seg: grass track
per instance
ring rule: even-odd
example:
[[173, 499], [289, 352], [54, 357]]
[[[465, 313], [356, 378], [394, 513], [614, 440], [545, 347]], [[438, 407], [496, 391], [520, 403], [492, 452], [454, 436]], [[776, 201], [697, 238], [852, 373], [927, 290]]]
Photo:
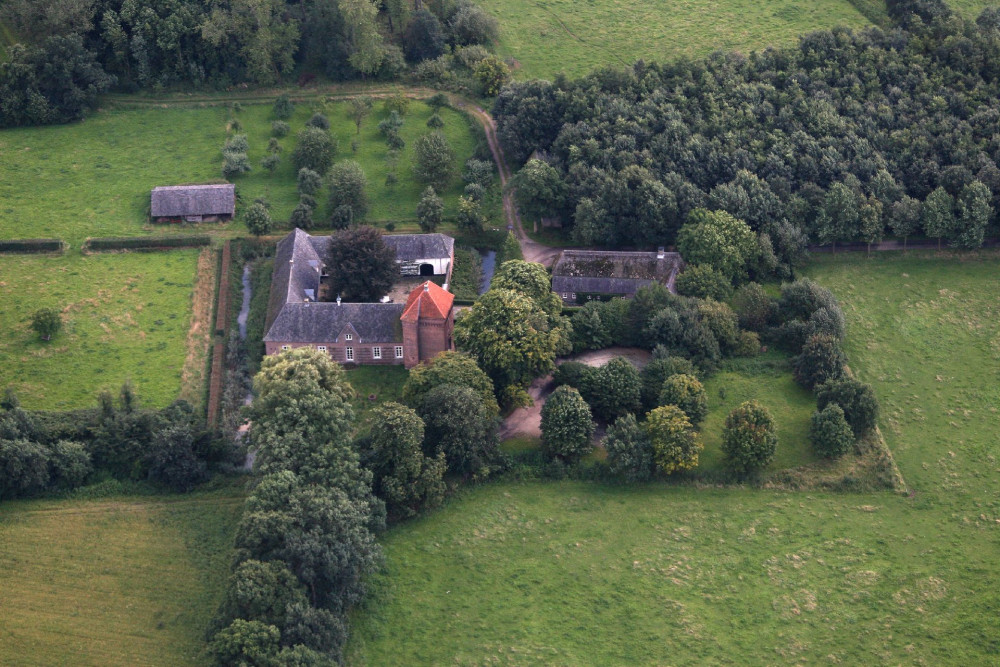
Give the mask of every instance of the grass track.
[[[177, 250], [169, 252], [83, 255], [72, 253], [62, 256], [0, 256], [0, 387], [13, 386], [26, 408], [60, 410], [94, 406], [96, 393], [105, 387], [115, 392], [124, 380], [131, 379], [143, 404], [162, 408], [178, 397], [186, 354], [186, 339], [191, 322], [192, 292], [199, 250]], [[48, 343], [41, 342], [30, 328], [30, 314], [40, 307], [53, 307], [63, 312], [63, 330]]]
[[1000, 258], [995, 252], [963, 257], [884, 254], [870, 260], [858, 254], [819, 258], [807, 274], [832, 288], [846, 309], [851, 369], [875, 387], [883, 406], [882, 429], [915, 495], [804, 493], [652, 485], [625, 487], [570, 482], [504, 483], [471, 489], [439, 511], [394, 529], [386, 539], [388, 571], [376, 581], [377, 596], [356, 615], [349, 664], [934, 664], [994, 664], [1000, 654], [1000, 628], [995, 621], [1000, 602], [1000, 441], [1000, 316], [995, 287]]
[[5, 502], [0, 517], [0, 663], [7, 665], [187, 665], [210, 664], [202, 637], [220, 599], [228, 570], [233, 532], [242, 507], [242, 497], [226, 490], [185, 496], [122, 498], [95, 501], [51, 500]]
[[628, 65], [639, 59], [664, 62], [681, 57], [701, 56], [716, 50], [737, 50], [746, 52], [795, 42], [799, 35], [810, 31], [837, 26], [862, 27], [869, 23], [847, 0], [820, 0], [813, 2], [798, 0], [728, 0], [721, 2], [706, 0], [643, 0], [636, 2], [617, 0], [483, 0], [480, 4], [501, 21], [500, 54], [517, 59], [521, 66], [515, 75], [519, 78], [550, 78], [561, 72], [571, 76], [580, 76], [598, 67]]

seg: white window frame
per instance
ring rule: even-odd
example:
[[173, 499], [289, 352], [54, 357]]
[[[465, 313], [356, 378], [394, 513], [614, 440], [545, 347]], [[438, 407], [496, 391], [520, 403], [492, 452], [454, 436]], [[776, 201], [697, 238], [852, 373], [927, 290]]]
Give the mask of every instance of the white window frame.
[[346, 335], [345, 333], [345, 340], [347, 341], [351, 341], [353, 340], [353, 336], [351, 333], [347, 333]]
[[345, 360], [349, 362], [354, 361], [354, 348], [348, 345], [345, 349]]
[[290, 349], [291, 349], [289, 345], [282, 345], [281, 348], [282, 351], [286, 351]]
[[381, 347], [377, 346], [376, 346], [372, 348], [373, 359], [381, 359], [382, 357], [381, 351]]
[[394, 349], [396, 359], [400, 359], [403, 358], [403, 346], [395, 346], [395, 351]]
[[323, 352], [327, 352], [327, 346], [323, 345], [319, 345], [321, 346], [317, 346], [317, 350]]
[[571, 299], [575, 301], [577, 298], [577, 294], [575, 293], [571, 293]]

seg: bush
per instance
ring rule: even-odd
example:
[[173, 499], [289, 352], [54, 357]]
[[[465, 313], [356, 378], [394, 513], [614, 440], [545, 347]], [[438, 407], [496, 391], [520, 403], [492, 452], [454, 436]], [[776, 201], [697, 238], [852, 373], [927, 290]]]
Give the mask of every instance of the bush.
[[822, 308], [840, 311], [839, 305], [831, 291], [809, 279], [802, 279], [782, 286], [781, 295], [778, 301], [778, 309], [782, 321], [797, 320], [808, 321], [814, 312]]
[[678, 293], [685, 296], [722, 301], [729, 299], [732, 294], [732, 286], [729, 280], [720, 272], [708, 265], [694, 265], [686, 268], [676, 279], [676, 288]]
[[306, 167], [299, 169], [297, 176], [297, 188], [300, 195], [314, 196], [322, 186], [322, 176], [315, 171]]
[[294, 105], [287, 94], [281, 94], [275, 101], [272, 110], [274, 117], [282, 121], [288, 120], [292, 115], [294, 111]]
[[576, 463], [592, 449], [591, 439], [594, 429], [590, 408], [576, 389], [566, 386], [560, 386], [550, 395], [541, 411], [541, 430], [542, 448], [546, 456], [551, 459], [557, 458], [566, 463]]
[[31, 495], [45, 490], [49, 482], [49, 454], [45, 447], [37, 443], [22, 439], [15, 440], [0, 440], [0, 500], [4, 500]]
[[833, 337], [817, 334], [810, 337], [804, 345], [800, 354], [793, 359], [794, 374], [796, 381], [804, 387], [811, 390], [818, 385], [832, 379], [843, 376], [846, 357]]
[[581, 362], [571, 361], [567, 361], [557, 366], [553, 374], [553, 380], [556, 387], [566, 385], [580, 390], [585, 387], [589, 388], [593, 384], [596, 373], [596, 369]]
[[208, 475], [205, 462], [199, 459], [194, 450], [195, 438], [189, 425], [182, 423], [173, 423], [161, 428], [154, 434], [147, 460], [149, 479], [178, 492], [186, 492], [207, 479]]
[[495, 43], [499, 36], [499, 21], [476, 5], [470, 3], [461, 6], [453, 15], [450, 22], [450, 29], [453, 42], [459, 46], [474, 44], [487, 45]]
[[297, 134], [297, 144], [292, 156], [292, 160], [296, 170], [307, 168], [322, 175], [326, 174], [332, 164], [338, 148], [336, 140], [326, 131], [316, 127], [308, 127]]
[[681, 409], [693, 425], [697, 426], [704, 420], [708, 413], [707, 395], [701, 382], [691, 374], [676, 374], [668, 377], [663, 383], [659, 398], [659, 405], [674, 405]]
[[774, 421], [768, 410], [756, 401], [751, 400], [743, 403], [732, 411], [727, 417], [723, 433], [722, 447], [727, 467], [739, 474], [748, 474], [765, 468], [773, 458], [777, 444]]
[[259, 202], [255, 202], [244, 212], [244, 221], [249, 232], [253, 235], [257, 237], [270, 233], [273, 224], [269, 213], [265, 205]]
[[315, 127], [325, 131], [328, 131], [330, 127], [330, 121], [325, 115], [316, 111], [306, 123], [307, 127]]
[[697, 311], [699, 321], [714, 337], [718, 342], [721, 351], [727, 354], [731, 354], [738, 341], [739, 328], [737, 315], [727, 304], [713, 301], [698, 302]]
[[248, 158], [246, 152], [239, 152], [223, 151], [223, 159], [222, 174], [224, 178], [229, 179], [245, 173], [249, 173], [252, 169]]
[[761, 349], [761, 345], [759, 336], [755, 331], [740, 330], [736, 345], [732, 351], [733, 356], [738, 357], [753, 357], [760, 353]]
[[669, 405], [656, 408], [648, 413], [643, 427], [651, 445], [656, 466], [666, 474], [695, 468], [698, 464], [699, 453], [704, 447], [686, 415], [676, 406]]
[[0, 240], [0, 253], [24, 254], [54, 252], [60, 252], [64, 250], [66, 246], [65, 242], [60, 239], [19, 239], [15, 240]]
[[64, 489], [71, 489], [82, 485], [93, 470], [91, 458], [84, 445], [78, 442], [59, 440], [50, 447], [49, 458], [49, 469], [51, 484], [56, 487]]
[[642, 382], [639, 372], [631, 362], [621, 357], [616, 357], [597, 369], [588, 387], [581, 388], [581, 392], [590, 404], [595, 416], [607, 423], [628, 413], [637, 413], [642, 407], [641, 400]]
[[171, 235], [162, 237], [115, 237], [87, 239], [83, 245], [83, 250], [93, 252], [115, 250], [135, 250], [144, 251], [188, 247], [199, 247], [211, 245], [211, 237], [207, 235]]
[[330, 184], [330, 206], [333, 211], [343, 206], [351, 207], [351, 221], [362, 221], [368, 212], [368, 200], [365, 190], [367, 182], [364, 171], [358, 163], [352, 160], [344, 160], [334, 165], [330, 172], [329, 178]]
[[848, 452], [855, 441], [854, 435], [850, 426], [845, 418], [844, 412], [839, 405], [832, 403], [813, 414], [810, 431], [810, 438], [817, 453], [825, 458], [836, 458]]
[[839, 405], [843, 411], [844, 416], [851, 428], [855, 438], [860, 438], [876, 427], [879, 414], [879, 405], [872, 386], [846, 376], [828, 380], [816, 387], [817, 401], [817, 408], [821, 411], [831, 404]]
[[732, 301], [732, 306], [738, 317], [738, 321], [741, 328], [757, 332], [763, 332], [776, 316], [777, 312], [777, 306], [767, 295], [762, 286], [757, 283], [748, 283], [737, 290]]
[[284, 138], [290, 133], [290, 127], [288, 123], [278, 120], [280, 121], [273, 121], [271, 125], [271, 133], [274, 138]]
[[655, 471], [652, 447], [645, 432], [638, 423], [634, 415], [628, 414], [618, 419], [608, 430], [602, 443], [607, 453], [607, 462], [611, 473], [623, 478], [629, 482], [642, 482], [651, 479]]

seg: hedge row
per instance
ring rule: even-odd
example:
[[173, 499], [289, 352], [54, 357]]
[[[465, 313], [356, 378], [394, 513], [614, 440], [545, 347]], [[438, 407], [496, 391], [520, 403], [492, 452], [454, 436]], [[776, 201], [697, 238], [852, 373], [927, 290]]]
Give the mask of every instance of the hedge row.
[[94, 252], [110, 250], [128, 250], [151, 251], [176, 248], [193, 247], [198, 247], [210, 245], [212, 239], [207, 235], [178, 235], [174, 236], [152, 237], [127, 237], [123, 238], [117, 237], [87, 239], [83, 246], [83, 250]]
[[229, 307], [229, 301], [230, 289], [229, 285], [231, 268], [231, 242], [227, 240], [223, 246], [221, 264], [218, 295], [217, 301], [215, 330], [217, 335], [225, 335], [227, 326]]
[[15, 239], [13, 240], [0, 240], [0, 253], [16, 253], [25, 254], [36, 253], [63, 252], [68, 245], [60, 239]]
[[213, 347], [209, 384], [209, 393], [207, 409], [207, 421], [209, 428], [213, 429], [217, 426], [221, 403], [223, 387], [225, 344], [221, 341], [216, 341]]

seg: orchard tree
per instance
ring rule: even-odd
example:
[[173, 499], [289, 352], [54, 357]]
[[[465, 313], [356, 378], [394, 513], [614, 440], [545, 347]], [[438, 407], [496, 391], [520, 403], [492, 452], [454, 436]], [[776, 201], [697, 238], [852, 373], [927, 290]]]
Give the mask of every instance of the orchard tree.
[[444, 192], [447, 188], [452, 176], [454, 157], [454, 153], [449, 143], [443, 134], [437, 131], [433, 131], [417, 139], [414, 146], [415, 158], [414, 172], [417, 178], [434, 187], [435, 191]]
[[296, 146], [292, 155], [292, 160], [296, 169], [308, 168], [322, 176], [328, 172], [336, 155], [338, 146], [336, 140], [326, 131], [319, 128], [310, 126], [298, 133]]
[[360, 136], [361, 128], [365, 120], [371, 113], [373, 109], [374, 102], [371, 97], [366, 96], [364, 97], [355, 97], [350, 100], [348, 114], [355, 124], [356, 128], [356, 134]]
[[344, 205], [350, 208], [352, 220], [356, 221], [363, 220], [368, 210], [368, 200], [365, 190], [367, 183], [364, 171], [356, 161], [350, 160], [345, 160], [335, 164], [329, 173], [330, 191], [330, 210], [336, 210]]
[[543, 452], [551, 459], [557, 458], [566, 463], [576, 463], [593, 448], [591, 441], [594, 430], [594, 425], [589, 407], [576, 389], [565, 385], [557, 388], [547, 399], [541, 410], [541, 435]]
[[459, 227], [467, 231], [474, 232], [482, 231], [485, 222], [485, 218], [480, 203], [472, 197], [461, 196], [459, 199], [457, 217], [457, 223]]
[[655, 472], [653, 449], [645, 431], [638, 423], [634, 415], [627, 414], [615, 421], [614, 425], [609, 428], [601, 444], [607, 452], [607, 462], [611, 472], [629, 482], [644, 482], [652, 478]]
[[423, 362], [411, 370], [402, 390], [403, 400], [413, 407], [419, 407], [425, 394], [435, 387], [446, 384], [468, 387], [478, 394], [491, 418], [499, 416], [499, 408], [496, 402], [493, 383], [490, 379], [479, 367], [471, 356], [462, 352], [452, 351], [445, 351], [429, 361]]
[[737, 474], [744, 475], [758, 471], [766, 467], [773, 458], [777, 444], [774, 421], [769, 411], [757, 401], [751, 400], [743, 403], [729, 413], [726, 419], [723, 435], [722, 447], [727, 466]]
[[375, 408], [369, 415], [370, 429], [368, 440], [371, 449], [367, 464], [373, 475], [373, 490], [385, 503], [390, 516], [410, 517], [421, 510], [440, 504], [445, 492], [443, 477], [447, 466], [444, 452], [440, 452], [435, 458], [425, 456], [422, 450], [424, 438], [424, 423], [413, 409], [393, 402], [388, 402]]
[[674, 405], [681, 409], [693, 425], [697, 426], [704, 420], [708, 413], [707, 395], [701, 382], [691, 374], [676, 374], [668, 377], [663, 383], [658, 401], [659, 405]]
[[653, 451], [653, 458], [656, 465], [663, 473], [670, 474], [680, 471], [694, 469], [698, 464], [699, 453], [704, 447], [686, 415], [676, 406], [669, 405], [656, 408], [647, 414], [644, 429]]
[[555, 366], [556, 350], [561, 338], [559, 334], [550, 330], [547, 315], [532, 299], [521, 293], [505, 289], [490, 289], [456, 322], [454, 334], [457, 347], [473, 356], [479, 365], [490, 377], [500, 395], [510, 395], [507, 387], [524, 388], [535, 378], [550, 372]]
[[255, 202], [248, 207], [244, 214], [244, 221], [249, 232], [253, 235], [258, 237], [269, 234], [272, 228], [273, 223], [269, 212], [264, 204], [260, 202]]
[[273, 105], [272, 110], [273, 116], [280, 121], [287, 121], [292, 115], [294, 111], [294, 104], [291, 100], [288, 94], [282, 94], [277, 97]]
[[332, 271], [329, 280], [331, 298], [338, 296], [349, 302], [376, 302], [388, 292], [398, 275], [395, 251], [385, 243], [381, 233], [375, 228], [368, 226], [360, 226], [339, 231], [332, 235], [330, 247], [326, 259], [327, 266], [338, 267], [338, 271]]
[[810, 429], [810, 438], [818, 454], [827, 458], [836, 458], [848, 452], [856, 441], [851, 428], [845, 418], [844, 412], [839, 405], [832, 403], [813, 414]]
[[426, 233], [434, 232], [443, 219], [444, 207], [444, 202], [436, 193], [432, 186], [428, 186], [423, 192], [416, 210], [418, 221], [422, 231]]
[[297, 188], [300, 195], [315, 196], [322, 186], [322, 176], [315, 171], [306, 167], [299, 169], [297, 176]]
[[713, 267], [733, 282], [739, 282], [746, 278], [749, 266], [756, 258], [758, 251], [757, 237], [746, 223], [723, 211], [710, 211], [703, 209], [697, 209], [690, 214], [687, 221], [677, 234], [677, 248], [686, 262], [698, 265], [707, 265]]
[[31, 319], [31, 327], [40, 338], [44, 341], [49, 341], [62, 329], [62, 321], [60, 313], [56, 309], [48, 308], [42, 308], [33, 313]]

